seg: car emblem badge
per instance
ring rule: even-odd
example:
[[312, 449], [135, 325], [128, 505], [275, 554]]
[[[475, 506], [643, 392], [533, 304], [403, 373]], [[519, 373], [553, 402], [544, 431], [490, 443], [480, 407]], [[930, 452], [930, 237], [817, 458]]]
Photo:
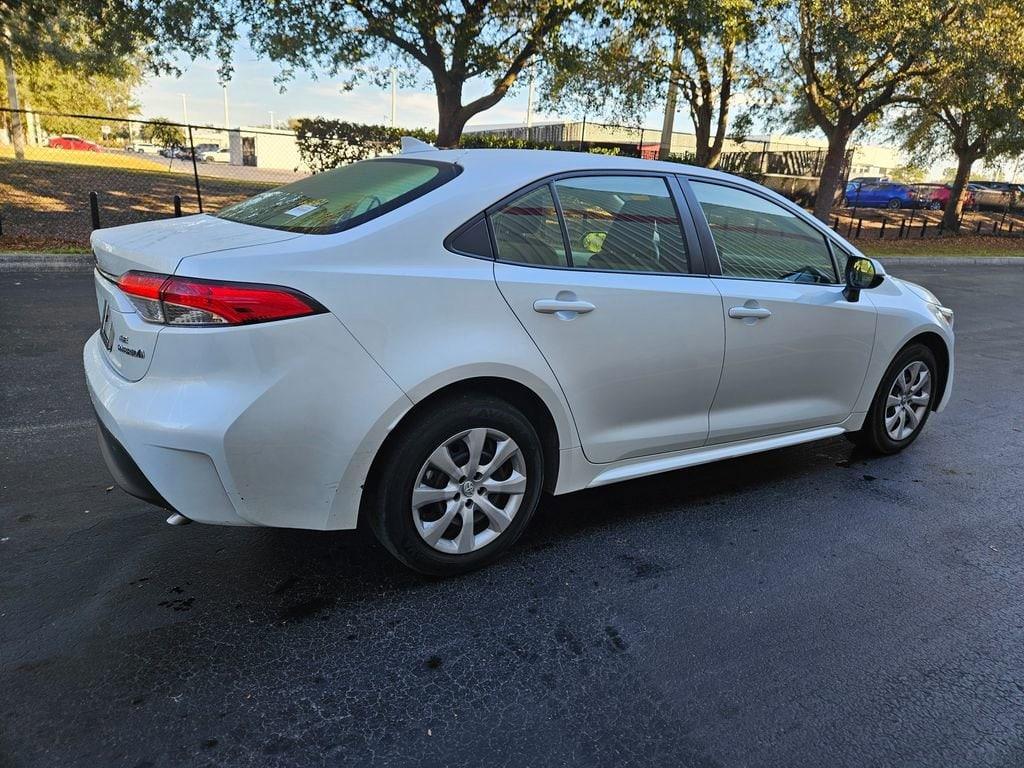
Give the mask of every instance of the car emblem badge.
[[475, 486], [473, 482], [469, 480], [467, 480], [462, 483], [462, 490], [464, 494], [468, 496], [472, 495], [475, 489]]

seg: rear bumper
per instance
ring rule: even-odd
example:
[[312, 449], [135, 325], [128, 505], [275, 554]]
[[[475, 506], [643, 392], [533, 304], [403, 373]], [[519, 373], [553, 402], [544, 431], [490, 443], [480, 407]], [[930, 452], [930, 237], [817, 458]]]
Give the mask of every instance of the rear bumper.
[[363, 482], [381, 442], [411, 403], [332, 314], [232, 328], [163, 328], [157, 339], [149, 371], [138, 381], [126, 381], [107, 361], [97, 332], [84, 347], [84, 365], [89, 393], [105, 436], [105, 457], [117, 482], [129, 492], [201, 523], [341, 530], [356, 526]]
[[128, 453], [97, 416], [97, 426], [98, 440], [101, 454], [110, 472], [118, 486], [131, 495], [169, 511], [177, 511], [162, 497]]

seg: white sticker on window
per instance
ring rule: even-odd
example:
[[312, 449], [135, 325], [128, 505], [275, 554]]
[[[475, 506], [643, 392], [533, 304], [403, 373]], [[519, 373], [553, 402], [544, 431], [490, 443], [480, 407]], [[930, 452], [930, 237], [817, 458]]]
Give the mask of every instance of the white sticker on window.
[[284, 214], [294, 217], [302, 216], [316, 210], [320, 206], [308, 204], [303, 204], [290, 209], [284, 212]]

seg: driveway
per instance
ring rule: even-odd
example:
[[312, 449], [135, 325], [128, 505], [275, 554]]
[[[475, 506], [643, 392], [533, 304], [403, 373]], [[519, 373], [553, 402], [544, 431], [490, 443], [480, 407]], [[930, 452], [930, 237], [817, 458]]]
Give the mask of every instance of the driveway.
[[98, 324], [90, 274], [83, 273], [0, 274], [0, 766], [278, 766], [304, 765], [498, 766], [1020, 766], [1024, 760], [1024, 325], [1014, 309], [1024, 292], [1024, 270], [1012, 267], [900, 267], [892, 272], [927, 285], [957, 311], [958, 364], [953, 401], [907, 453], [883, 459], [861, 456], [842, 438], [546, 500], [518, 547], [497, 566], [453, 581], [428, 581], [399, 568], [367, 534], [166, 526], [161, 512], [115, 490], [99, 456], [80, 358], [81, 345]]

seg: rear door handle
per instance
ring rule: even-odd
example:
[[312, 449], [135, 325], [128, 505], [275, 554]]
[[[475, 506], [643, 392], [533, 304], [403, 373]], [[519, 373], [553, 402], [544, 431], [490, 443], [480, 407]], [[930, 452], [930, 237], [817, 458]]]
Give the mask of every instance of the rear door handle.
[[533, 305], [534, 311], [544, 314], [570, 313], [583, 314], [588, 313], [596, 309], [595, 305], [587, 301], [579, 300], [540, 299], [535, 301]]
[[748, 318], [761, 319], [772, 316], [771, 310], [761, 307], [736, 306], [738, 307], [731, 307], [728, 311], [729, 318], [742, 319]]

